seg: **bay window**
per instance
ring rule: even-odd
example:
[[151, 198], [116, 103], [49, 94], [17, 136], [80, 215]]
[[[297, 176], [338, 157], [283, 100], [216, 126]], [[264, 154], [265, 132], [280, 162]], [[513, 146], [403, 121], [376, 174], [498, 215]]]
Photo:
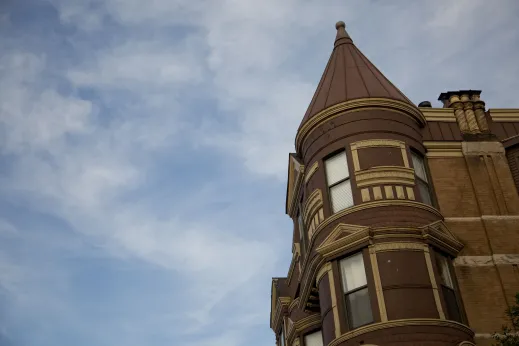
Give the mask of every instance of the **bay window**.
[[341, 260], [340, 262], [340, 266], [342, 285], [348, 318], [348, 323], [351, 329], [373, 322], [373, 318], [367, 283], [366, 273], [364, 263], [362, 252], [356, 254]]
[[415, 152], [411, 152], [412, 161], [415, 173], [415, 178], [416, 182], [421, 198], [422, 202], [426, 204], [432, 205], [432, 201], [430, 189], [427, 177], [427, 174], [423, 157]]
[[462, 322], [462, 319], [459, 306], [458, 301], [456, 294], [456, 290], [451, 272], [450, 260], [446, 257], [440, 254], [436, 254], [436, 260], [440, 278], [440, 284], [447, 311], [447, 319], [452, 320], [459, 322]]
[[306, 335], [304, 337], [304, 346], [323, 346], [323, 342], [322, 333], [320, 330]]
[[325, 160], [325, 165], [327, 184], [329, 192], [329, 197], [331, 204], [331, 208], [334, 214], [335, 213], [348, 207], [353, 206], [353, 199], [349, 171], [346, 156], [346, 152], [343, 151]]

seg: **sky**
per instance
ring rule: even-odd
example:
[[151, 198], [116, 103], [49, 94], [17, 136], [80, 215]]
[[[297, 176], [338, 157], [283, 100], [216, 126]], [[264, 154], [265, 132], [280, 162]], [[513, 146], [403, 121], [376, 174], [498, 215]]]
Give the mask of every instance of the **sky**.
[[271, 277], [286, 276], [291, 258], [292, 221], [284, 214], [288, 153], [294, 151], [294, 136], [334, 46], [335, 22], [342, 19], [358, 48], [416, 104], [427, 99], [439, 108], [438, 95], [448, 90], [480, 89], [488, 108], [519, 108], [519, 2], [512, 0], [405, 1], [357, 0], [197, 0], [0, 0], [0, 346], [171, 346], [253, 346], [274, 345], [274, 335], [269, 327]]

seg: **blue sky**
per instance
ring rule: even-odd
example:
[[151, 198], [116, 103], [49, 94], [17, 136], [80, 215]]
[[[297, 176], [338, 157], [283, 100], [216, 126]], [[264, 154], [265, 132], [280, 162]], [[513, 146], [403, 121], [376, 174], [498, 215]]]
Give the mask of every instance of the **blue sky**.
[[274, 345], [274, 337], [269, 328], [270, 278], [286, 275], [291, 255], [292, 223], [284, 213], [287, 155], [293, 148], [293, 137], [332, 50], [336, 20], [344, 20], [357, 46], [414, 102], [435, 101], [441, 92], [453, 89], [483, 89], [482, 97], [490, 108], [519, 108], [519, 26], [519, 3], [514, 0], [491, 2], [482, 0], [386, 1], [163, 0], [2, 0], [0, 7], [0, 345], [5, 346], [109, 346], [174, 345], [203, 346]]

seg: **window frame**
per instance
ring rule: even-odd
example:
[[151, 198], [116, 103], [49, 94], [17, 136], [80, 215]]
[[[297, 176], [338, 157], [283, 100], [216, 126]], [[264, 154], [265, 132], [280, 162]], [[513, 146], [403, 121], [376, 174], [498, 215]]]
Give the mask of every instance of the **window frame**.
[[[323, 158], [323, 165], [324, 169], [325, 181], [327, 187], [328, 197], [328, 201], [330, 208], [330, 214], [332, 215], [351, 207], [355, 205], [352, 186], [351, 183], [351, 176], [349, 167], [347, 151], [344, 147], [335, 151]], [[327, 168], [326, 161], [340, 154], [344, 152], [346, 162], [345, 166], [347, 174], [347, 177], [340, 180], [330, 185], [328, 181]], [[331, 190], [332, 188], [341, 184], [348, 181], [350, 182], [349, 186], [352, 197], [352, 205], [334, 212]]]
[[[442, 252], [438, 251], [434, 251], [434, 255], [437, 281], [439, 286], [444, 308], [445, 310], [444, 312], [446, 319], [466, 324], [467, 318], [464, 309], [463, 303], [452, 262], [452, 257]], [[450, 317], [448, 302], [445, 296], [444, 290], [448, 290], [452, 292], [455, 298], [455, 301], [457, 306], [458, 314], [460, 318], [459, 320], [453, 319]], [[450, 280], [452, 284], [452, 288], [444, 284], [442, 278], [441, 272], [442, 270], [440, 260], [444, 260], [447, 266], [447, 271]]]
[[279, 346], [284, 346], [286, 345], [285, 341], [284, 328], [284, 323], [282, 323], [281, 328], [281, 330], [279, 336]]
[[306, 230], [302, 209], [302, 202], [299, 206], [298, 212], [296, 217], [297, 219], [297, 226], [299, 234], [300, 248], [301, 256], [303, 259], [306, 252], [306, 241], [307, 243], [306, 234]]
[[[419, 151], [413, 148], [410, 148], [411, 159], [412, 165], [413, 163], [414, 176], [416, 180], [415, 187], [416, 185], [416, 191], [419, 195], [422, 203], [435, 207], [437, 206], [437, 203], [432, 184], [432, 180], [430, 174], [427, 160], [425, 155]], [[428, 181], [424, 181], [417, 173], [414, 163], [413, 156], [418, 157], [421, 161], [423, 165], [425, 177]], [[420, 183], [426, 186], [428, 191], [429, 197], [431, 203], [429, 204], [423, 201], [423, 197], [419, 185]]]
[[321, 335], [321, 345], [324, 345], [324, 338], [321, 327], [320, 329], [315, 329], [307, 332], [303, 335], [301, 339], [302, 339], [302, 346], [308, 346], [306, 342], [306, 337], [309, 335], [316, 333], [320, 333]]
[[[366, 264], [365, 255], [363, 249], [361, 249], [355, 252], [350, 253], [342, 257], [337, 260], [337, 268], [339, 273], [341, 296], [342, 294], [342, 304], [344, 312], [344, 318], [346, 322], [346, 326], [348, 330], [352, 330], [371, 324], [375, 322], [375, 317], [373, 310], [373, 304], [370, 293], [370, 284], [368, 276], [368, 272], [366, 268]], [[345, 291], [343, 283], [343, 272], [341, 266], [341, 261], [345, 260], [352, 257], [358, 255], [360, 255], [363, 261], [363, 265], [366, 282], [366, 284], [355, 288], [349, 291]], [[368, 295], [371, 314], [371, 321], [357, 326], [353, 326], [351, 319], [351, 310], [349, 307], [349, 301], [347, 298], [347, 296], [355, 293], [365, 289]]]

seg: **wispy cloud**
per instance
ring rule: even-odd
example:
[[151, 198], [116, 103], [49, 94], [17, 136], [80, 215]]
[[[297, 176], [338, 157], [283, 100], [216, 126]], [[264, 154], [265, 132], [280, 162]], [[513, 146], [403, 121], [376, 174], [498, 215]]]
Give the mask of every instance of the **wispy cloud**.
[[2, 333], [15, 345], [77, 344], [128, 345], [184, 343], [192, 346], [262, 344], [274, 341], [268, 327], [269, 277], [285, 275], [290, 257], [291, 222], [283, 213], [287, 153], [293, 150], [293, 138], [332, 48], [335, 21], [343, 19], [359, 48], [414, 101], [431, 100], [446, 89], [463, 87], [482, 88], [489, 107], [516, 107], [517, 69], [519, 31], [514, 23], [519, 9], [513, 0], [503, 2], [499, 7], [485, 1], [418, 3], [409, 1], [393, 4], [377, 1], [245, 1], [221, 0], [192, 2], [159, 0], [147, 1], [52, 0], [44, 3], [33, 1], [10, 5], [0, 19], [5, 38], [0, 59], [0, 228], [0, 296]]

